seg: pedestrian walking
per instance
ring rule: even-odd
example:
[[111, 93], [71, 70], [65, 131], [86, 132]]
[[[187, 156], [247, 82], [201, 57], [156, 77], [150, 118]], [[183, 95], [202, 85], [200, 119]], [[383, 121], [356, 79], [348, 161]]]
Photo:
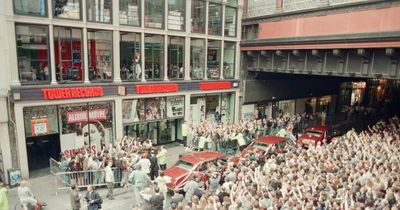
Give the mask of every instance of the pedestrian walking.
[[159, 168], [157, 158], [153, 149], [150, 154], [150, 155], [149, 159], [151, 164], [150, 167], [150, 176], [151, 180], [153, 180], [158, 176], [158, 172]]
[[80, 199], [81, 201], [81, 195], [77, 192], [76, 187], [76, 185], [74, 184], [72, 186], [71, 184], [70, 195], [71, 206], [72, 210], [79, 210], [81, 208], [81, 204]]
[[150, 178], [148, 177], [147, 173], [141, 170], [141, 165], [140, 164], [136, 165], [134, 172], [133, 170], [129, 177], [129, 181], [133, 184], [134, 191], [134, 195], [135, 201], [136, 201], [138, 206], [141, 206], [143, 202], [142, 196], [140, 194], [151, 182]]
[[167, 166], [166, 162], [167, 160], [167, 151], [165, 147], [166, 146], [161, 146], [159, 153], [156, 156], [161, 170], [166, 170]]
[[150, 200], [151, 206], [151, 210], [163, 210], [164, 206], [164, 200], [166, 199], [164, 195], [160, 193], [160, 189], [156, 186], [154, 189], [154, 193], [151, 197]]
[[18, 188], [18, 196], [20, 201], [25, 208], [30, 209], [40, 209], [44, 206], [48, 206], [47, 205], [45, 202], [41, 202], [35, 198], [34, 194], [32, 192], [28, 186], [28, 181], [24, 180], [22, 180], [19, 187]]
[[161, 171], [159, 176], [155, 179], [155, 184], [156, 182], [159, 189], [161, 194], [162, 193], [163, 194], [165, 199], [164, 200], [164, 205], [165, 207], [168, 188], [167, 187], [167, 183], [170, 183], [171, 181], [171, 177], [165, 176], [164, 171]]
[[87, 192], [85, 198], [86, 201], [88, 205], [88, 210], [96, 210], [101, 209], [102, 206], [101, 206], [103, 202], [101, 196], [95, 191], [94, 191], [92, 186], [90, 185], [88, 186], [87, 187]]
[[111, 199], [109, 200], [114, 200], [113, 193], [114, 181], [114, 173], [111, 168], [112, 164], [112, 161], [109, 161], [105, 169], [105, 181], [107, 184], [108, 191], [107, 194], [107, 198]]
[[0, 208], [1, 210], [5, 209], [3, 210], [8, 210], [9, 205], [8, 204], [8, 190], [4, 185], [3, 181], [1, 179], [0, 181]]

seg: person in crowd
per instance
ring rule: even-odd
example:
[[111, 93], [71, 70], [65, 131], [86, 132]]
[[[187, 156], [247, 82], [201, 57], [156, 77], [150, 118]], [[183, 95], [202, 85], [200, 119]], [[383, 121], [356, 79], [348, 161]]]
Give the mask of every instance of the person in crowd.
[[42, 208], [43, 206], [47, 206], [47, 204], [36, 199], [34, 195], [28, 186], [28, 181], [26, 180], [22, 180], [19, 187], [18, 188], [18, 196], [21, 203], [25, 208], [30, 209]]
[[70, 198], [71, 206], [72, 210], [77, 210], [81, 209], [81, 196], [78, 192], [76, 188], [76, 185], [74, 184], [71, 185], [70, 194]]
[[161, 170], [166, 170], [167, 166], [167, 155], [168, 153], [164, 145], [162, 146], [161, 146], [160, 150], [156, 156]]
[[166, 199], [164, 195], [165, 194], [160, 193], [160, 189], [156, 186], [155, 188], [154, 186], [154, 193], [150, 198], [150, 200], [149, 200], [152, 205], [151, 204], [151, 209], [154, 210], [163, 210], [164, 208], [164, 200]]
[[86, 203], [87, 201], [88, 210], [96, 210], [101, 209], [103, 201], [100, 195], [95, 191], [94, 191], [92, 186], [90, 185], [88, 186], [87, 187], [87, 192], [85, 197]]
[[114, 200], [113, 194], [114, 182], [114, 171], [113, 173], [111, 166], [112, 168], [112, 161], [109, 161], [106, 167], [105, 168], [105, 181], [107, 184], [108, 191], [107, 194], [107, 198], [111, 199], [109, 200]]
[[159, 168], [157, 158], [155, 154], [155, 150], [151, 150], [149, 159], [151, 164], [150, 167], [150, 176], [151, 180], [154, 180], [158, 175]]
[[7, 210], [9, 206], [8, 203], [8, 190], [4, 185], [4, 184], [2, 180], [0, 180], [0, 209], [2, 209]]
[[164, 171], [161, 171], [159, 175], [154, 181], [156, 183], [159, 190], [162, 195], [163, 193], [164, 199], [164, 206], [166, 206], [167, 190], [168, 192], [167, 183], [171, 183], [171, 177], [165, 176]]
[[138, 206], [141, 206], [143, 202], [142, 196], [140, 194], [151, 182], [150, 178], [149, 177], [146, 172], [141, 169], [141, 165], [139, 164], [137, 165], [135, 165], [135, 170], [131, 173], [129, 179], [131, 184], [132, 183], [133, 184], [134, 192], [134, 197], [136, 202]]

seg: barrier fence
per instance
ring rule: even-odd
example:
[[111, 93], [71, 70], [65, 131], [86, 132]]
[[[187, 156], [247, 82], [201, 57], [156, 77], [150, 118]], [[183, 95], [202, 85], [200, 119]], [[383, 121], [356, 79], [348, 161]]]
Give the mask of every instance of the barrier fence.
[[[59, 190], [65, 190], [70, 189], [71, 185], [75, 184], [77, 188], [85, 188], [89, 185], [96, 187], [107, 186], [107, 184], [105, 181], [105, 170], [103, 169], [98, 170], [78, 171], [61, 171], [59, 163], [55, 160], [51, 158], [50, 161], [50, 172], [55, 175], [55, 180], [56, 196]], [[112, 170], [114, 174], [114, 184], [120, 185], [121, 183], [128, 184], [129, 172], [127, 171], [123, 171], [119, 168], [114, 167]]]

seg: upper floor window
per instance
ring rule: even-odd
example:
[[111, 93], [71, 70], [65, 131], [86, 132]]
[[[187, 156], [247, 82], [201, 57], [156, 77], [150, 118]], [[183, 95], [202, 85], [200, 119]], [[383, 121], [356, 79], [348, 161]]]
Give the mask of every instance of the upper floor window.
[[234, 78], [235, 64], [236, 53], [235, 52], [236, 46], [234, 42], [225, 42], [224, 45], [224, 51], [223, 70], [223, 75], [225, 79], [228, 78]]
[[87, 3], [87, 20], [90, 21], [94, 22], [111, 23], [112, 21], [112, 0], [88, 0]]
[[191, 39], [190, 54], [190, 75], [191, 79], [196, 80], [201, 80], [203, 77], [205, 70], [205, 40], [203, 39], [197, 39], [193, 38], [195, 39]]
[[164, 15], [164, 1], [166, 0], [145, 0], [145, 17], [144, 23], [145, 27], [153, 28], [157, 28], [159, 29], [163, 28], [164, 24], [163, 25], [164, 21], [163, 19]]
[[89, 79], [92, 81], [108, 81], [112, 80], [112, 62], [113, 58], [112, 49], [113, 51], [112, 44], [112, 31], [98, 30], [88, 30], [88, 49]]
[[222, 35], [222, 5], [209, 2], [211, 3], [209, 3], [208, 30], [208, 34], [211, 35]]
[[164, 61], [164, 38], [162, 35], [158, 35], [146, 34], [145, 37], [145, 71], [145, 78], [149, 80], [158, 80], [163, 79]]
[[236, 8], [230, 7], [226, 7], [225, 12], [225, 34], [223, 35], [228, 36], [235, 37], [236, 35], [237, 17], [237, 12]]
[[137, 33], [120, 32], [120, 75], [122, 80], [131, 81], [140, 81], [142, 72], [141, 61], [141, 48], [140, 44], [141, 34]]
[[205, 24], [206, 12], [206, 5], [205, 1], [201, 0], [193, 0], [192, 2], [191, 11], [191, 32], [196, 33], [205, 33], [205, 28], [206, 22]]
[[21, 83], [32, 83], [37, 84], [50, 82], [50, 72], [49, 52], [48, 31], [48, 27], [39, 25], [30, 25], [16, 24], [16, 43], [19, 75]]
[[81, 19], [81, 1], [79, 0], [53, 0], [53, 16], [59, 18], [74, 19], [78, 20]]
[[175, 37], [172, 36], [168, 37], [168, 78], [171, 79], [182, 79], [184, 75], [184, 48], [185, 38], [181, 37]]
[[242, 39], [246, 40], [251, 39], [256, 39], [258, 36], [258, 24], [254, 24], [252, 25], [243, 25], [242, 28]]
[[229, 2], [226, 2], [230, 5], [237, 6], [237, 0], [226, 0]]
[[83, 81], [83, 57], [82, 34], [82, 29], [72, 28], [58, 27], [54, 27], [54, 42], [56, 70], [56, 78], [58, 82], [77, 81]]
[[42, 16], [47, 16], [47, 5], [46, 0], [14, 0], [14, 13], [17, 14], [25, 15]]
[[140, 26], [140, 8], [141, 10], [140, 4], [140, 0], [119, 0], [119, 22], [120, 24], [136, 26]]
[[220, 70], [221, 50], [221, 41], [213, 40], [208, 40], [207, 57], [207, 78], [212, 79], [219, 79], [220, 77]]
[[187, 0], [168, 0], [168, 29], [171, 30], [175, 30], [182, 31], [184, 30], [185, 18], [185, 5], [186, 7], [185, 1]]

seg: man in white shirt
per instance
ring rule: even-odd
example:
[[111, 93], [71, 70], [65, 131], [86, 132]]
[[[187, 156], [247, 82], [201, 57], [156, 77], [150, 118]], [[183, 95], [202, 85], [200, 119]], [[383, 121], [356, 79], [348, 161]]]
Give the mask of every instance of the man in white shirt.
[[148, 160], [147, 155], [145, 152], [142, 156], [142, 158], [138, 161], [137, 165], [140, 165], [141, 166], [141, 170], [147, 174], [149, 175], [150, 173], [150, 169], [151, 163], [149, 159]]

